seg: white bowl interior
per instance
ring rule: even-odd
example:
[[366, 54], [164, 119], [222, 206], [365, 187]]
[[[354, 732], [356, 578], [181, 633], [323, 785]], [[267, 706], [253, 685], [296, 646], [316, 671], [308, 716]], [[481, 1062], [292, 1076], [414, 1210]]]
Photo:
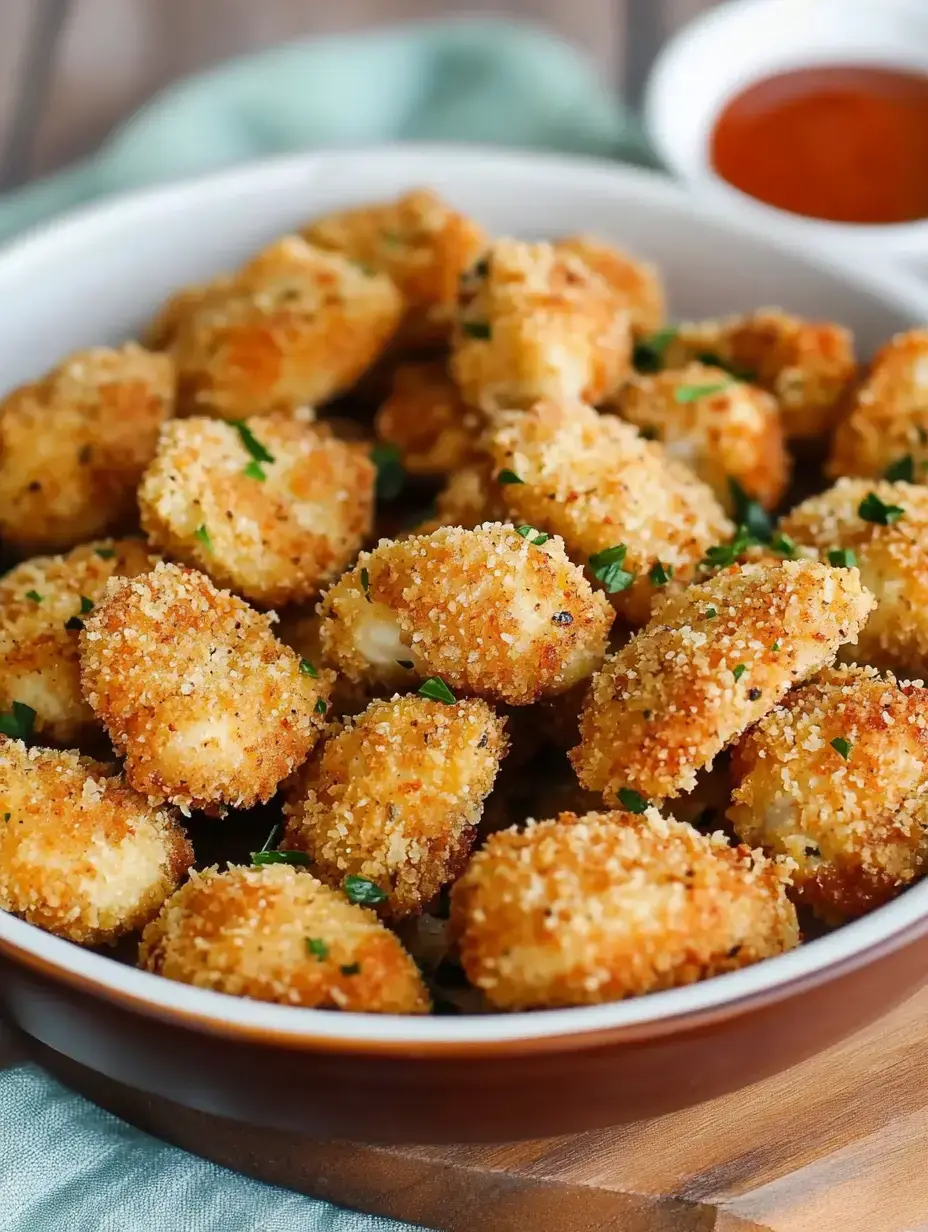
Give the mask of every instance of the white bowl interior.
[[[536, 237], [593, 231], [659, 263], [666, 278], [674, 317], [698, 317], [775, 304], [804, 315], [841, 321], [853, 329], [865, 354], [893, 333], [928, 319], [928, 287], [895, 271], [872, 272], [834, 264], [771, 240], [755, 225], [726, 219], [695, 207], [680, 190], [661, 177], [604, 163], [464, 148], [404, 147], [287, 158], [121, 199], [47, 226], [0, 253], [0, 301], [8, 306], [0, 362], [0, 390], [39, 374], [71, 349], [131, 336], [172, 289], [226, 268], [277, 234], [324, 210], [388, 197], [410, 187], [430, 184], [496, 232]], [[487, 1041], [535, 1037], [645, 1022], [701, 1010], [763, 991], [854, 957], [928, 915], [928, 882], [871, 915], [782, 957], [696, 985], [619, 1003], [580, 1009], [523, 1014], [421, 1019], [328, 1013], [241, 1000], [160, 979], [80, 949], [0, 911], [0, 939], [112, 991], [130, 994], [157, 1010], [193, 1012], [219, 1025], [254, 1027], [296, 1037], [318, 1036], [417, 1042]], [[16, 1006], [28, 1030], [30, 1005]]]

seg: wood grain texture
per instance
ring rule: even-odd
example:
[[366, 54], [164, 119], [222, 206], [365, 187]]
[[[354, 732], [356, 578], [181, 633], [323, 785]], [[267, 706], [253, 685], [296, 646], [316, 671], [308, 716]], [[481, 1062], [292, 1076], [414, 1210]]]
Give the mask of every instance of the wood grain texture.
[[553, 1232], [878, 1232], [924, 1232], [928, 1227], [928, 1171], [924, 1164], [924, 1144], [928, 1130], [928, 1051], [925, 1046], [928, 988], [872, 1028], [781, 1075], [685, 1111], [612, 1129], [540, 1141], [497, 1145], [375, 1147], [370, 1145], [310, 1142], [285, 1132], [245, 1127], [129, 1090], [41, 1048], [37, 1057], [60, 1078], [146, 1130], [242, 1172], [356, 1208], [451, 1232], [515, 1232], [530, 1228]]

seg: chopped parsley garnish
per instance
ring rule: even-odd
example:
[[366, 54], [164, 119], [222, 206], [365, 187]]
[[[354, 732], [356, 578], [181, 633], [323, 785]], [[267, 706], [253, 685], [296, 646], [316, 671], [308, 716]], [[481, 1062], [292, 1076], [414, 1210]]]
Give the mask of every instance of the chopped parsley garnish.
[[365, 595], [369, 594], [370, 584], [369, 571], [365, 566], [360, 571], [360, 579], [362, 590]]
[[299, 670], [300, 674], [306, 675], [314, 678], [318, 678], [318, 671], [312, 663], [312, 662], [305, 658], [301, 658], [299, 664]]
[[203, 544], [208, 551], [212, 553], [212, 542], [207, 528], [205, 524], [201, 524], [194, 532], [194, 537]]
[[636, 344], [633, 351], [633, 364], [637, 371], [644, 373], [654, 373], [661, 370], [664, 352], [676, 336], [677, 331], [673, 328], [666, 328], [656, 332], [648, 338], [643, 339]]
[[524, 525], [516, 528], [516, 533], [527, 540], [533, 545], [540, 546], [547, 542], [550, 537], [547, 533], [537, 531], [537, 528], [529, 525]]
[[696, 359], [701, 363], [707, 366], [720, 368], [730, 373], [735, 380], [750, 383], [756, 381], [758, 375], [754, 370], [743, 368], [725, 360], [713, 352], [702, 352], [697, 354]]
[[97, 556], [104, 560], [112, 559], [116, 554], [115, 549], [109, 548], [96, 548], [95, 553]]
[[781, 533], [774, 536], [770, 544], [771, 549], [781, 556], [787, 559], [795, 559], [798, 554], [798, 547], [796, 543], [790, 536]]
[[746, 665], [742, 663], [735, 666], [733, 670], [733, 676], [736, 683], [743, 676], [747, 669]]
[[284, 864], [294, 866], [308, 866], [311, 862], [310, 857], [302, 851], [288, 850], [269, 850], [252, 853], [252, 863], [257, 866], [276, 864]]
[[702, 385], [686, 385], [678, 386], [674, 393], [674, 401], [681, 404], [691, 403], [704, 397], [708, 397], [724, 391], [735, 382], [729, 380]]
[[353, 904], [368, 905], [377, 905], [387, 900], [388, 894], [375, 883], [361, 876], [350, 874], [344, 878], [343, 888], [346, 896]]
[[282, 827], [282, 823], [278, 823], [273, 825], [267, 837], [260, 850], [261, 852], [265, 852], [272, 848], [278, 840]]
[[426, 679], [418, 689], [418, 694], [425, 698], [446, 704], [455, 704], [457, 699], [452, 691], [439, 675]]
[[259, 482], [264, 482], [267, 477], [260, 463], [251, 459], [242, 470], [246, 477], [253, 479]]
[[828, 560], [831, 565], [838, 567], [850, 568], [857, 565], [857, 558], [855, 553], [852, 549], [846, 548], [835, 548], [828, 551]]
[[864, 520], [874, 524], [883, 525], [891, 525], [903, 517], [905, 510], [901, 507], [884, 503], [875, 492], [870, 492], [861, 502], [858, 508], [858, 514]]
[[401, 458], [400, 450], [394, 445], [385, 443], [374, 446], [371, 452], [371, 458], [377, 469], [376, 492], [378, 499], [389, 502], [397, 498], [403, 489], [406, 477]]
[[340, 971], [343, 976], [353, 976], [359, 974], [361, 970], [361, 965], [357, 962], [340, 966]]
[[611, 594], [623, 591], [631, 586], [635, 579], [635, 574], [623, 569], [628, 547], [624, 544], [619, 544], [593, 554], [589, 559], [589, 566], [594, 577], [602, 583], [607, 593]]
[[775, 653], [779, 651], [780, 647], [779, 642], [775, 641], [771, 646], [771, 651]]
[[80, 631], [84, 629], [84, 621], [78, 616], [72, 616], [66, 621], [64, 626], [66, 630], [73, 631]]
[[242, 444], [253, 460], [244, 467], [244, 473], [248, 476], [259, 480], [263, 482], [266, 477], [260, 463], [273, 463], [276, 459], [257, 438], [243, 420], [232, 420], [230, 425], [235, 428], [239, 435]]
[[714, 567], [723, 568], [734, 564], [741, 555], [750, 547], [755, 545], [760, 541], [745, 527], [741, 525], [732, 540], [727, 543], [715, 545], [707, 549], [704, 560], [706, 564]]
[[620, 802], [627, 811], [633, 814], [643, 814], [649, 806], [649, 801], [645, 799], [642, 795], [635, 790], [624, 787], [619, 789], [618, 796]]
[[897, 481], [914, 482], [914, 462], [911, 454], [907, 454], [897, 459], [885, 470], [884, 477], [887, 481], [895, 482]]
[[43, 600], [43, 596], [33, 589], [28, 591], [27, 590], [25, 597], [35, 603], [41, 603]]
[[717, 609], [714, 607], [708, 607], [705, 612], [705, 616], [710, 619], [715, 619], [718, 615]]
[[651, 582], [654, 586], [659, 587], [666, 585], [673, 577], [674, 569], [672, 565], [665, 565], [659, 560], [654, 563], [649, 571], [648, 576]]
[[309, 954], [313, 956], [319, 961], [325, 960], [329, 954], [329, 948], [325, 941], [320, 938], [311, 937], [306, 939], [306, 947]]
[[327, 710], [327, 702], [321, 698], [316, 701], [314, 708], [315, 713], [321, 715], [325, 715]]
[[80, 610], [82, 615], [86, 615], [92, 611], [94, 607], [94, 602], [85, 596], [81, 596], [80, 601]]
[[465, 334], [472, 338], [480, 340], [490, 340], [492, 333], [491, 327], [488, 322], [482, 321], [463, 322], [462, 327]]
[[524, 484], [524, 480], [522, 479], [510, 469], [504, 469], [499, 472], [498, 478], [498, 482], [503, 485]]
[[840, 737], [836, 737], [829, 742], [831, 746], [845, 761], [849, 756], [852, 745], [846, 738]]
[[763, 542], [769, 542], [772, 537], [772, 525], [768, 514], [761, 504], [749, 496], [737, 480], [729, 477], [729, 486], [735, 513], [735, 519], [739, 525], [739, 529], [744, 531], [754, 538]]
[[37, 712], [31, 707], [19, 701], [13, 701], [9, 712], [0, 712], [0, 733], [12, 738], [24, 741], [30, 737], [32, 733]]

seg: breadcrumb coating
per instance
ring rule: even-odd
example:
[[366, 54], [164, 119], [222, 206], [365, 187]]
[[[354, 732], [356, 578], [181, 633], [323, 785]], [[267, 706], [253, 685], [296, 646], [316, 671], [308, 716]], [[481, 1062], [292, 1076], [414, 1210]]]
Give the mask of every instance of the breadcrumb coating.
[[337, 889], [348, 875], [362, 876], [388, 895], [379, 912], [392, 921], [418, 912], [462, 870], [476, 835], [476, 827], [507, 747], [505, 724], [482, 699], [461, 700], [452, 705], [416, 696], [396, 697], [388, 701], [374, 701], [362, 714], [328, 739], [297, 777], [300, 781], [284, 810], [289, 819], [282, 846], [309, 854], [314, 874]]
[[832, 663], [841, 644], [853, 641], [874, 604], [856, 569], [837, 569], [813, 561], [797, 560], [776, 564], [735, 566], [666, 600], [647, 626], [627, 647], [609, 658], [592, 681], [580, 719], [581, 742], [569, 755], [582, 786], [602, 792], [608, 804], [626, 789], [654, 799], [676, 796], [695, 787], [697, 770], [710, 767], [716, 755], [777, 704], [789, 688]]
[[[830, 489], [798, 505], [781, 521], [781, 529], [799, 543], [817, 549], [826, 560], [835, 549], [851, 550], [860, 572], [861, 581], [876, 598], [876, 607], [855, 645], [842, 652], [842, 659], [921, 676], [928, 675], [928, 489], [908, 483], [876, 482], [848, 477], [839, 481]], [[897, 520], [884, 525], [861, 516], [860, 508], [873, 496], [881, 505], [904, 510]], [[874, 512], [879, 517], [879, 504]]]
[[171, 349], [177, 365], [179, 411], [184, 414], [207, 414], [227, 419], [237, 419], [324, 402], [350, 387], [386, 348], [400, 319], [403, 299], [387, 276], [366, 270], [337, 253], [316, 249], [297, 236], [284, 236], [231, 276], [225, 276], [200, 296], [196, 291], [177, 312]]
[[556, 241], [556, 250], [576, 255], [605, 280], [624, 301], [629, 313], [631, 329], [634, 336], [639, 337], [653, 333], [664, 324], [666, 313], [665, 293], [657, 266], [636, 259], [623, 250], [592, 235], [579, 234]]
[[631, 353], [629, 314], [622, 297], [579, 257], [547, 243], [532, 244], [504, 238], [498, 241], [461, 282], [452, 348], [451, 373], [466, 402], [486, 412], [526, 407], [543, 398], [599, 401], [614, 390], [628, 372]]
[[423, 1014], [429, 1010], [429, 997], [415, 964], [396, 937], [367, 909], [353, 905], [305, 871], [280, 864], [261, 867], [232, 866], [221, 872], [215, 867], [193, 875], [142, 934], [138, 966], [166, 978], [230, 995], [287, 1005], [360, 1012]]
[[135, 489], [154, 452], [160, 426], [174, 411], [174, 367], [169, 357], [148, 352], [133, 342], [116, 349], [98, 348], [74, 353], [37, 382], [19, 387], [0, 401], [0, 539], [19, 556], [37, 552], [66, 550], [93, 537], [132, 526], [135, 510]]
[[271, 618], [255, 611], [228, 592], [216, 589], [204, 574], [161, 563], [152, 573], [133, 579], [110, 579], [103, 599], [86, 618], [80, 641], [83, 692], [120, 754], [126, 755], [125, 774], [132, 786], [154, 800], [217, 812], [227, 805], [243, 809], [270, 798], [280, 781], [306, 759], [324, 723], [314, 707], [325, 702], [329, 680], [301, 671], [299, 658], [273, 636]]
[[568, 560], [561, 539], [552, 536], [537, 546], [508, 526], [488, 522], [473, 530], [449, 527], [398, 542], [383, 540], [373, 552], [362, 552], [356, 565], [329, 590], [322, 603], [322, 645], [328, 661], [352, 680], [374, 680], [387, 685], [408, 685], [428, 677], [440, 676], [452, 690], [522, 706], [563, 691], [595, 670], [602, 660], [613, 615], [604, 595], [594, 592], [580, 569]]
[[420, 187], [394, 201], [336, 212], [309, 223], [302, 231], [304, 238], [319, 248], [337, 250], [353, 260], [389, 276], [401, 291], [405, 302], [405, 314], [399, 336], [400, 343], [414, 348], [447, 341], [460, 277], [486, 247], [489, 237], [475, 221], [456, 211], [434, 191]]
[[810, 322], [775, 308], [762, 308], [746, 315], [680, 325], [662, 356], [665, 368], [681, 367], [693, 360], [721, 364], [772, 393], [780, 403], [786, 438], [805, 440], [821, 438], [828, 433], [840, 415], [842, 402], [857, 372], [851, 331], [832, 323]]
[[[610, 596], [618, 613], [632, 624], [641, 625], [648, 621], [656, 590], [663, 590], [671, 576], [674, 586], [690, 580], [708, 547], [730, 537], [734, 530], [711, 490], [686, 467], [670, 459], [662, 446], [644, 440], [633, 427], [580, 403], [542, 402], [528, 411], [500, 415], [488, 443], [500, 477], [508, 470], [521, 482], [504, 483], [501, 494], [514, 520], [562, 536], [572, 559], [585, 563], [602, 551], [624, 544], [626, 552], [622, 568], [635, 579]], [[651, 569], [660, 563], [665, 571], [651, 576]]]
[[483, 423], [483, 415], [465, 404], [441, 360], [399, 365], [394, 372], [392, 391], [377, 413], [375, 426], [378, 438], [399, 448], [404, 469], [410, 474], [417, 476], [441, 476], [452, 474], [473, 460], [477, 452], [477, 439]]
[[458, 936], [461, 961], [468, 976], [498, 1010], [519, 1010], [603, 1003], [691, 983], [752, 964], [794, 947], [799, 939], [795, 910], [784, 893], [785, 872], [779, 865], [744, 847], [732, 848], [720, 833], [706, 837], [688, 825], [664, 818], [650, 808], [640, 816], [618, 811], [571, 814], [494, 834], [474, 857], [452, 894], [452, 930]]
[[149, 922], [192, 864], [194, 854], [173, 810], [153, 807], [108, 766], [71, 753], [26, 747], [23, 743], [0, 736], [0, 907], [47, 931], [86, 946], [109, 944]]
[[928, 850], [928, 690], [917, 683], [883, 680], [873, 668], [853, 668], [831, 670], [789, 695], [744, 737], [732, 756], [736, 787], [728, 816], [742, 840], [773, 855], [789, 855], [795, 864], [792, 882], [795, 898], [832, 923], [864, 914], [891, 899], [927, 869]]
[[[309, 601], [353, 560], [372, 527], [376, 471], [364, 445], [341, 442], [323, 425], [304, 424], [285, 414], [252, 417], [237, 425], [200, 417], [173, 421], [163, 430], [156, 454], [140, 485], [139, 498], [142, 525], [151, 540], [168, 554], [207, 573], [212, 579], [264, 607]], [[256, 461], [255, 454], [273, 459]]]
[[755, 386], [735, 380], [725, 370], [694, 362], [681, 369], [644, 376], [632, 376], [611, 401], [611, 408], [648, 438], [661, 442], [672, 459], [688, 466], [711, 489], [727, 513], [735, 512], [730, 480], [735, 480], [747, 495], [759, 501], [767, 510], [776, 507], [783, 495], [790, 475], [791, 461], [786, 450], [779, 406], [774, 397]]
[[150, 571], [159, 560], [141, 539], [106, 540], [80, 546], [64, 556], [36, 557], [17, 565], [0, 580], [0, 711], [9, 711], [15, 700], [35, 710], [33, 734], [44, 741], [65, 746], [81, 746], [94, 740], [101, 729], [80, 688], [79, 631], [88, 603], [96, 604], [102, 597], [110, 576], [130, 577]]
[[[904, 465], [907, 470], [906, 478], [918, 483], [928, 482], [928, 328], [899, 333], [876, 353], [853, 397], [849, 411], [836, 428], [826, 471], [832, 477], [851, 476], [881, 477], [890, 467]], [[903, 459], [911, 459], [910, 467]]]

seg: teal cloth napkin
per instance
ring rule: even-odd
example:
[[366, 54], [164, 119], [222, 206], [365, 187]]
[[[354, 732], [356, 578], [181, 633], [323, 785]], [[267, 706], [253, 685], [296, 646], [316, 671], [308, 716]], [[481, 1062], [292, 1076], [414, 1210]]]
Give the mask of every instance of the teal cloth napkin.
[[[62, 211], [106, 194], [190, 175], [270, 153], [401, 140], [462, 140], [651, 161], [640, 129], [576, 50], [531, 26], [502, 21], [472, 20], [430, 23], [292, 45], [239, 59], [168, 89], [123, 126], [87, 161], [0, 199], [0, 240]], [[0, 1073], [0, 1230], [6, 1232], [308, 1232], [411, 1232], [410, 1225], [359, 1215], [245, 1178], [150, 1138], [70, 1093], [33, 1065], [19, 1065]]]

